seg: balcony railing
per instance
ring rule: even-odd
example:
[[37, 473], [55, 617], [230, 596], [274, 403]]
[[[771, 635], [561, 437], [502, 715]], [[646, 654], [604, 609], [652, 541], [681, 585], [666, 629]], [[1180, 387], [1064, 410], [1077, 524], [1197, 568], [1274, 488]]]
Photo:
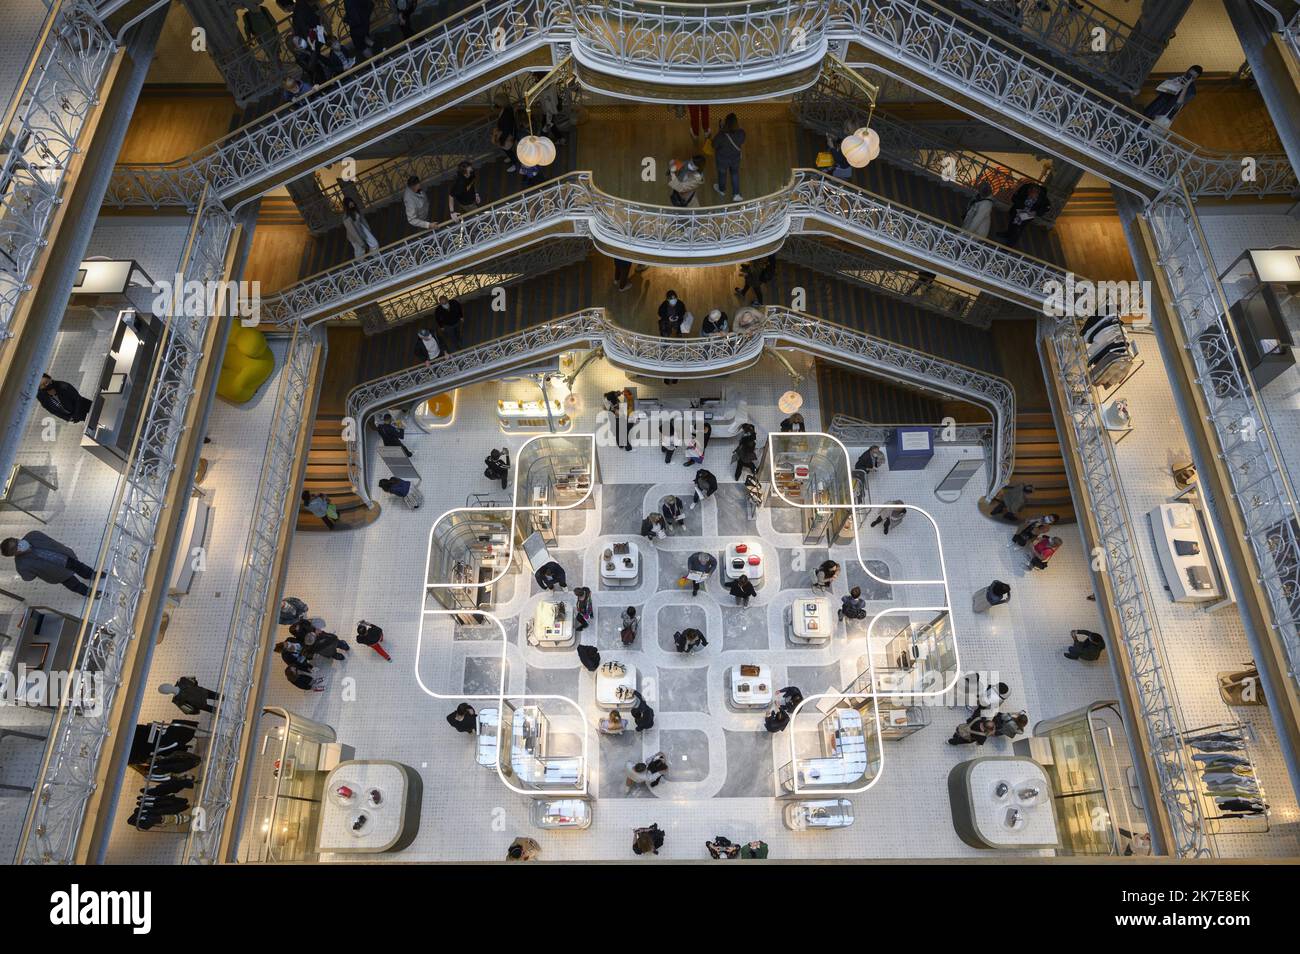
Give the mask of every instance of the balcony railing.
[[[148, 389], [144, 415], [111, 508], [108, 528], [98, 561], [96, 583], [103, 595], [87, 607], [75, 653], [75, 670], [100, 674], [103, 679], [102, 705], [84, 708], [63, 697], [55, 714], [51, 738], [20, 847], [20, 860], [25, 863], [72, 864], [88, 803], [96, 789], [97, 770], [105, 747], [113, 738], [115, 703], [122, 689], [126, 656], [137, 649], [139, 611], [148, 596], [148, 571], [179, 463], [175, 457], [198, 374], [204, 363], [204, 343], [212, 316], [169, 316]], [[179, 270], [187, 281], [211, 282], [222, 280], [234, 221], [219, 204], [203, 205], [196, 217]]]
[[51, 222], [63, 199], [71, 166], [85, 145], [81, 140], [86, 123], [97, 104], [117, 46], [89, 0], [56, 0], [47, 14], [32, 57], [0, 124], [0, 273], [0, 341], [11, 336], [11, 324], [49, 239]]

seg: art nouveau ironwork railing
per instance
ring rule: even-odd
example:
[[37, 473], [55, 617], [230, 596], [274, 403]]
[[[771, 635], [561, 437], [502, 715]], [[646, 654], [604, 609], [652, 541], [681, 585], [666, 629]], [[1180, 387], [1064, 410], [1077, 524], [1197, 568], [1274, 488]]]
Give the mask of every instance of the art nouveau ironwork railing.
[[10, 336], [13, 318], [49, 238], [50, 223], [60, 203], [74, 157], [83, 150], [82, 133], [96, 104], [118, 46], [88, 0], [56, 0], [47, 14], [32, 57], [0, 124], [0, 262], [0, 341]]
[[410, 177], [414, 176], [426, 184], [437, 182], [452, 176], [461, 161], [481, 162], [500, 153], [491, 143], [490, 135], [496, 121], [488, 119], [435, 138], [411, 153], [392, 157], [370, 166], [350, 180], [338, 182], [296, 205], [310, 231], [318, 234], [339, 226], [345, 197], [352, 197], [361, 209], [369, 212], [399, 200]]
[[[1219, 447], [1219, 454], [1234, 491], [1233, 498], [1245, 524], [1247, 542], [1255, 560], [1259, 580], [1268, 595], [1274, 629], [1288, 661], [1291, 680], [1300, 682], [1300, 507], [1266, 407], [1255, 388], [1233, 324], [1227, 320], [1228, 306], [1217, 280], [1208, 248], [1186, 191], [1170, 190], [1146, 210], [1171, 299], [1169, 304], [1182, 326], [1208, 413], [1207, 422]], [[1206, 502], [1215, 510], [1228, 502], [1211, 500]]]
[[1283, 39], [1289, 46], [1294, 56], [1300, 61], [1300, 11], [1298, 11], [1294, 17], [1288, 22], [1282, 33]]
[[1040, 324], [1040, 340], [1054, 352], [1062, 379], [1062, 391], [1068, 405], [1060, 409], [1074, 433], [1087, 505], [1097, 526], [1104, 567], [1113, 591], [1114, 609], [1122, 627], [1121, 642], [1133, 675], [1132, 684], [1149, 739], [1161, 799], [1172, 829], [1174, 844], [1166, 847], [1174, 855], [1185, 858], [1210, 856], [1212, 849], [1200, 808], [1196, 778], [1189, 765], [1182, 737], [1183, 727], [1158, 624], [1147, 595], [1154, 591], [1145, 575], [1114, 453], [1113, 439], [1105, 427], [1088, 372], [1086, 347], [1072, 320], [1052, 320], [1044, 318]]
[[[1045, 3], [1034, 0], [958, 0], [973, 16], [990, 18], [1066, 58], [1094, 77], [1136, 94], [1163, 52], [1166, 44], [1139, 31], [1132, 25], [1085, 0]], [[1104, 49], [1099, 53], [1094, 46], [1099, 39]]]
[[[899, 426], [914, 426], [910, 424], [877, 424], [847, 415], [834, 414], [827, 432], [848, 446], [853, 447], [887, 444], [893, 436]], [[992, 426], [988, 424], [958, 424], [952, 429], [951, 436], [944, 439], [946, 444], [980, 445], [987, 447], [991, 445]], [[941, 422], [933, 425], [936, 429], [946, 427]]]
[[331, 146], [381, 125], [450, 89], [465, 85], [500, 64], [509, 62], [546, 43], [563, 13], [563, 0], [498, 0], [469, 9], [262, 117], [187, 158], [172, 163], [119, 167], [106, 202], [121, 205], [180, 205], [191, 209], [203, 184], [210, 186], [213, 194], [224, 200], [256, 183], [258, 188], [274, 188], [277, 174], [291, 179], [301, 175], [301, 164], [306, 156], [326, 156]]
[[[72, 863], [87, 804], [95, 789], [98, 763], [113, 734], [114, 703], [123, 688], [123, 664], [137, 637], [138, 612], [146, 596], [148, 568], [178, 464], [176, 455], [187, 410], [195, 394], [195, 381], [204, 361], [203, 347], [211, 316], [169, 316], [159, 356], [149, 383], [144, 415], [110, 511], [109, 524], [99, 555], [97, 585], [103, 595], [88, 606], [75, 656], [77, 671], [99, 673], [103, 679], [102, 705], [86, 708], [61, 700], [20, 848], [20, 860], [26, 863]], [[234, 221], [220, 204], [204, 204], [196, 217], [179, 270], [187, 281], [209, 282], [222, 280]]]
[[276, 569], [281, 559], [281, 530], [296, 490], [300, 468], [298, 437], [311, 410], [312, 372], [317, 354], [324, 349], [324, 336], [298, 324], [293, 331], [277, 388], [275, 407], [258, 487], [252, 506], [250, 527], [219, 684], [221, 697], [211, 723], [211, 737], [194, 803], [194, 813], [203, 823], [191, 825], [183, 858], [186, 864], [211, 864], [219, 862], [219, 845], [235, 797], [234, 782], [238, 769], [250, 699], [264, 651], [263, 637], [268, 609], [275, 597]]

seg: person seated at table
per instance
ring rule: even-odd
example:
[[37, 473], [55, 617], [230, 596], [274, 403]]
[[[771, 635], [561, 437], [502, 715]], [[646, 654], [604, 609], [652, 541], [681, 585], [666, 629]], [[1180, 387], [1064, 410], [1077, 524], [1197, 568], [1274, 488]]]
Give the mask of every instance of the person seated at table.
[[862, 597], [860, 587], [854, 586], [847, 595], [841, 598], [841, 607], [838, 613], [839, 620], [852, 619], [863, 619], [867, 616], [865, 607], [866, 601]]
[[671, 495], [665, 498], [661, 506], [662, 515], [668, 529], [685, 526], [685, 519], [683, 503], [677, 495]]
[[658, 514], [652, 512], [643, 519], [640, 530], [641, 535], [652, 541], [665, 539], [668, 534], [668, 529], [664, 518]]
[[707, 647], [708, 641], [700, 630], [693, 628], [687, 628], [674, 634], [673, 641], [677, 651], [684, 654], [689, 654], [698, 648]]
[[610, 712], [606, 717], [599, 720], [597, 724], [598, 733], [606, 735], [619, 735], [630, 728], [629, 722], [623, 718], [620, 712], [616, 709]]
[[542, 590], [562, 590], [567, 588], [567, 577], [564, 569], [557, 561], [549, 561], [537, 570], [535, 578]]
[[742, 575], [726, 584], [726, 589], [735, 599], [738, 605], [747, 607], [751, 598], [757, 595], [756, 589], [748, 576]]

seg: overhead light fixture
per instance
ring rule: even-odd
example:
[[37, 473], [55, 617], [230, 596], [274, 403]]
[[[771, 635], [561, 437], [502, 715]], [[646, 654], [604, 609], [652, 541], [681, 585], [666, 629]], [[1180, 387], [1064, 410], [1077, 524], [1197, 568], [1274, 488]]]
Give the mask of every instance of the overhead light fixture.
[[778, 407], [781, 412], [787, 414], [791, 414], [799, 411], [803, 403], [803, 398], [798, 392], [791, 390], [782, 394], [778, 401]]
[[863, 168], [880, 155], [880, 136], [875, 130], [868, 127], [861, 127], [843, 140], [840, 146], [841, 151], [845, 158], [853, 168]]
[[556, 147], [550, 139], [544, 136], [526, 135], [519, 140], [516, 147], [516, 155], [520, 163], [527, 166], [542, 167], [551, 165], [556, 157]]

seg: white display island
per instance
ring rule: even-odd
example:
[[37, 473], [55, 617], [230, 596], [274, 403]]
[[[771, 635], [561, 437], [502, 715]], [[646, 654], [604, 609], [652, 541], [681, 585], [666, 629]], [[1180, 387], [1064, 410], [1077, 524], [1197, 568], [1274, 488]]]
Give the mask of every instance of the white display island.
[[1155, 547], [1167, 587], [1174, 602], [1207, 602], [1223, 599], [1222, 581], [1226, 578], [1218, 561], [1217, 549], [1197, 507], [1185, 500], [1158, 505], [1149, 512], [1148, 517], [1152, 528]]
[[954, 827], [961, 840], [972, 847], [991, 850], [1019, 850], [1056, 848], [1060, 845], [1050, 780], [1043, 767], [1031, 758], [994, 756], [977, 758], [958, 764], [949, 774], [948, 787]]
[[398, 851], [410, 845], [418, 833], [422, 800], [422, 781], [417, 770], [398, 762], [382, 760], [357, 760], [340, 762], [326, 779], [316, 848], [323, 853], [380, 853]]

